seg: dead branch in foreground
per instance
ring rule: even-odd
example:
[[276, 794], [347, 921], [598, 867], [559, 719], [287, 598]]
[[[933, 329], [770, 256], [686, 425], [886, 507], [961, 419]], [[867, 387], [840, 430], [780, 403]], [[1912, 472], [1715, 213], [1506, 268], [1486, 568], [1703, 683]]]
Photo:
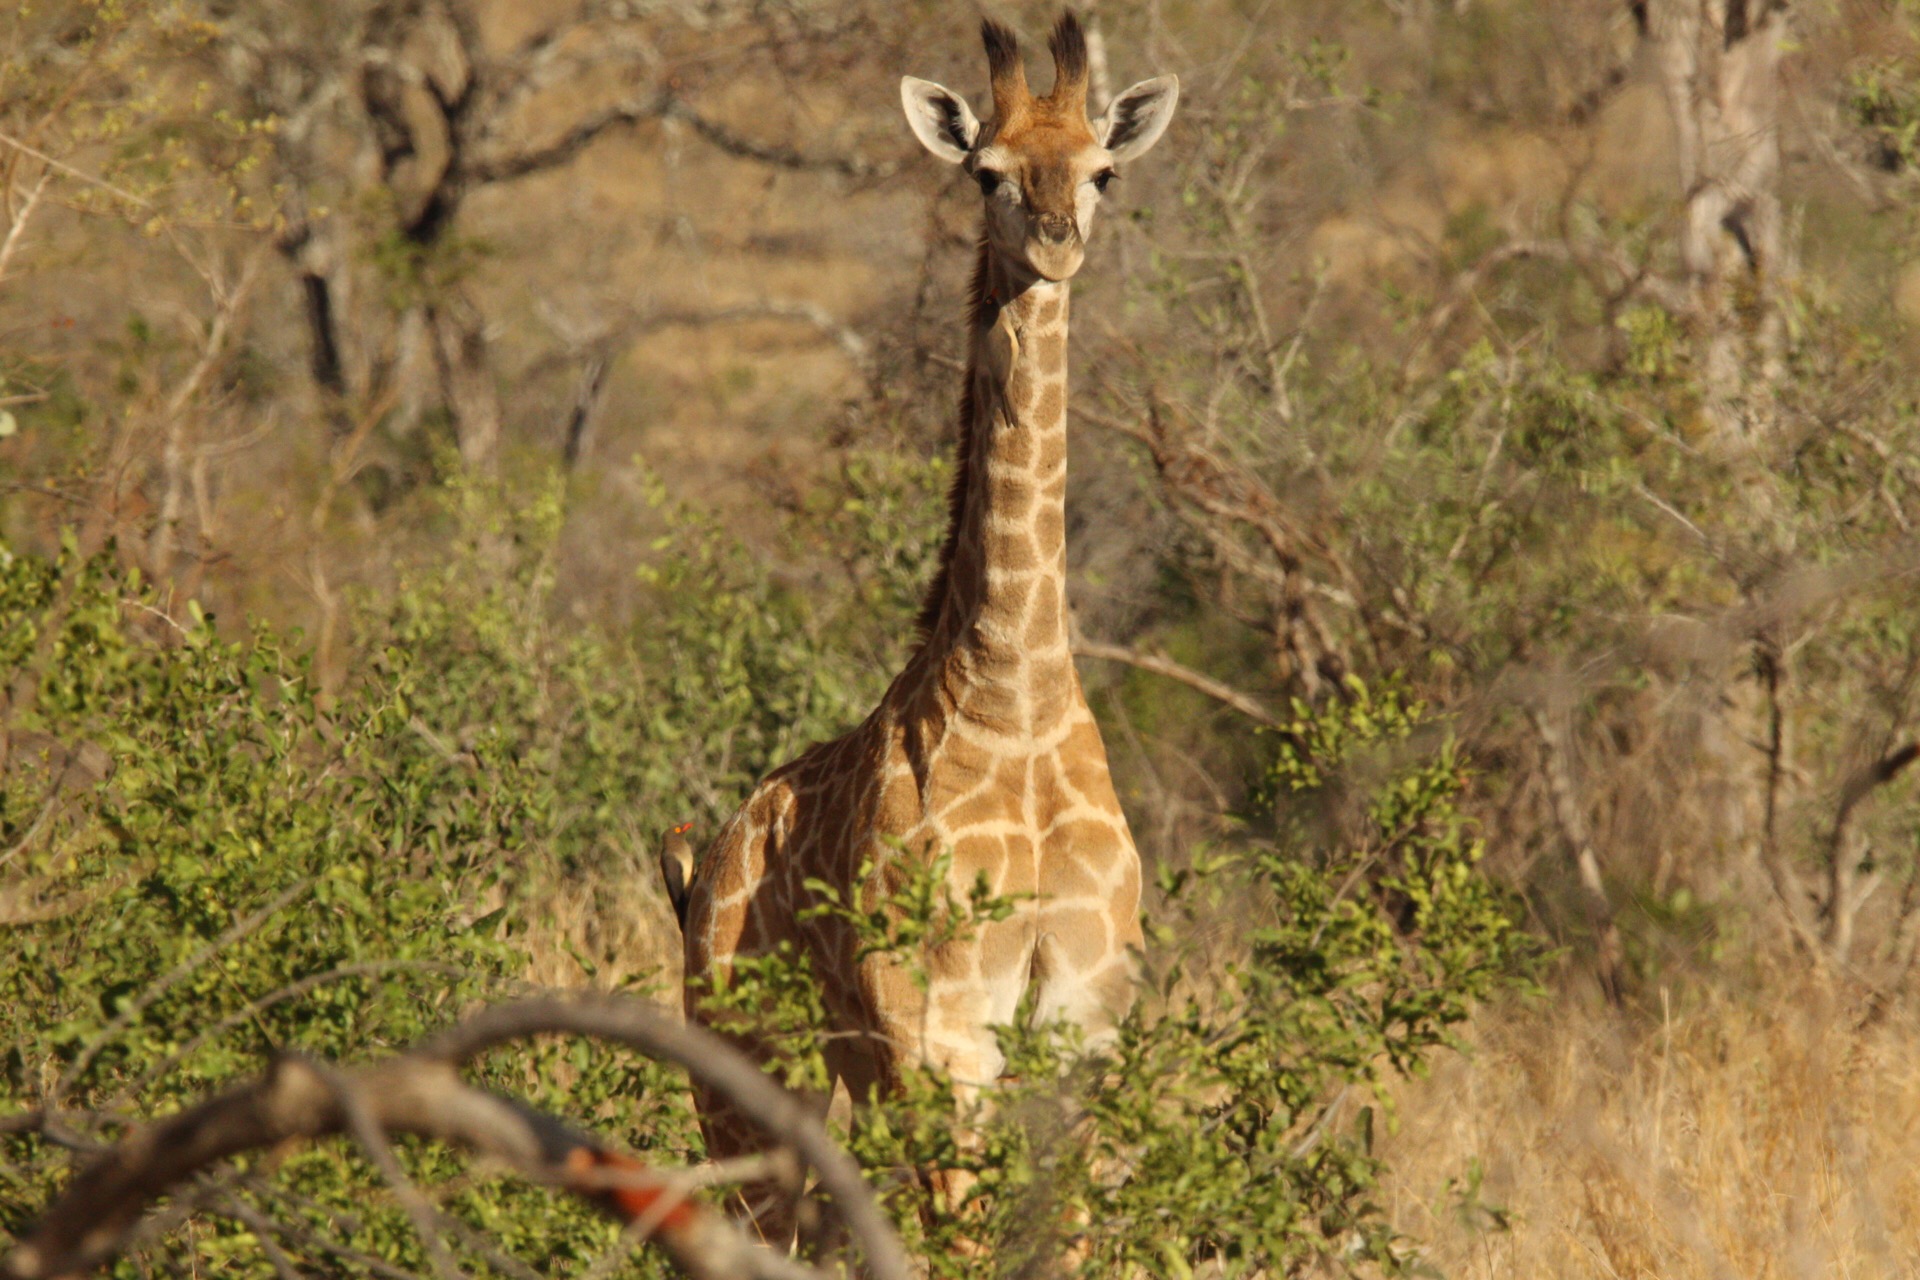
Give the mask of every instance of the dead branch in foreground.
[[539, 997], [489, 1007], [394, 1059], [347, 1070], [290, 1054], [276, 1060], [264, 1076], [134, 1133], [88, 1166], [0, 1264], [0, 1278], [30, 1280], [79, 1275], [107, 1263], [130, 1244], [154, 1200], [182, 1189], [226, 1158], [292, 1141], [348, 1134], [359, 1142], [418, 1224], [435, 1264], [451, 1265], [430, 1204], [407, 1180], [388, 1144], [390, 1134], [408, 1134], [455, 1144], [597, 1203], [629, 1226], [628, 1239], [658, 1241], [680, 1269], [697, 1280], [724, 1277], [813, 1278], [819, 1273], [753, 1242], [724, 1216], [690, 1199], [694, 1179], [657, 1171], [514, 1099], [474, 1087], [459, 1078], [459, 1067], [491, 1047], [542, 1034], [582, 1035], [609, 1041], [685, 1066], [695, 1081], [726, 1096], [765, 1130], [771, 1143], [792, 1152], [814, 1170], [878, 1280], [906, 1280], [906, 1256], [856, 1166], [805, 1107], [731, 1046], [702, 1028], [677, 1024], [640, 999]]

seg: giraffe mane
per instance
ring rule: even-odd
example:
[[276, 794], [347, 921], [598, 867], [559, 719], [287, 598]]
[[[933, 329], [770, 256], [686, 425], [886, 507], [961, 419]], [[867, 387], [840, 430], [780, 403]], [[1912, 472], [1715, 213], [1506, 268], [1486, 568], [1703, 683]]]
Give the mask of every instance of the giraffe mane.
[[[973, 432], [976, 413], [976, 353], [970, 353], [963, 389], [956, 445], [956, 467], [948, 489], [948, 524], [934, 575], [915, 621], [922, 646], [931, 639], [941, 615], [950, 582], [952, 563], [957, 550], [972, 477]], [[979, 241], [977, 261], [968, 304], [970, 333], [989, 322], [988, 310], [994, 305], [990, 298], [990, 248], [983, 228]]]

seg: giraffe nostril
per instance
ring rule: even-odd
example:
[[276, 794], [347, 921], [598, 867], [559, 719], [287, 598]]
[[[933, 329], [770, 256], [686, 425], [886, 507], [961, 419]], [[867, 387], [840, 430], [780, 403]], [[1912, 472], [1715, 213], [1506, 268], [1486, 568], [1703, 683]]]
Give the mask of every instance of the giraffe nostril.
[[1057, 244], [1067, 241], [1074, 234], [1074, 224], [1069, 216], [1058, 214], [1043, 214], [1038, 220], [1038, 227], [1041, 239], [1049, 243]]

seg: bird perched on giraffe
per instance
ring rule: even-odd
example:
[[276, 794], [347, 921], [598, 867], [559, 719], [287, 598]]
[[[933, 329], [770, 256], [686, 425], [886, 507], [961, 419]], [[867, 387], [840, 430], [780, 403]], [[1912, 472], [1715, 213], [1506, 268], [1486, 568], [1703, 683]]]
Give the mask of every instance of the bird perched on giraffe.
[[684, 931], [687, 914], [688, 893], [694, 866], [693, 850], [687, 834], [695, 824], [685, 822], [668, 829], [663, 835], [658, 860], [667, 897], [679, 923]]
[[[1179, 84], [1169, 75], [1135, 84], [1090, 118], [1087, 45], [1081, 24], [1068, 12], [1051, 31], [1054, 82], [1045, 97], [1031, 93], [1015, 34], [994, 20], [982, 24], [993, 107], [984, 122], [955, 90], [907, 76], [900, 90], [909, 127], [925, 148], [978, 186], [984, 218], [966, 323], [969, 348], [945, 543], [919, 618], [920, 644], [869, 716], [842, 738], [814, 746], [764, 779], [712, 840], [688, 888], [684, 921], [688, 1016], [699, 1018], [702, 993], [742, 960], [788, 946], [811, 960], [835, 1034], [825, 1042], [829, 1070], [857, 1101], [897, 1086], [917, 1063], [945, 1069], [963, 1098], [997, 1079], [1005, 1066], [992, 1026], [1009, 1023], [1030, 991], [1037, 1018], [1073, 1022], [1096, 1044], [1131, 1007], [1138, 944], [1141, 864], [1109, 774], [1107, 754], [1069, 653], [1066, 581], [1067, 369], [1070, 280], [1081, 267], [1096, 211], [1116, 179], [1161, 137], [1174, 113]], [[877, 903], [912, 870], [948, 853], [950, 889], [962, 902], [978, 879], [1017, 909], [919, 957], [928, 985], [917, 985], [897, 955], [865, 954], [846, 920], [818, 912], [809, 880], [831, 885], [845, 902]], [[717, 1097], [698, 1099], [712, 1157], [722, 1159], [763, 1148], [765, 1140]], [[775, 1195], [755, 1209], [762, 1235], [775, 1244], [792, 1239], [795, 1202]]]

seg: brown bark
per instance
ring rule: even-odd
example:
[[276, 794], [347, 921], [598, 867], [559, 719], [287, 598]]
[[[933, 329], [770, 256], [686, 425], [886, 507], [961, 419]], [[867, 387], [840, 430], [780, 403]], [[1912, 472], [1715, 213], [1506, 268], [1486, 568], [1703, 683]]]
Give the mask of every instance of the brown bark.
[[443, 403], [452, 419], [462, 460], [476, 471], [491, 472], [497, 464], [501, 431], [501, 409], [488, 349], [484, 318], [463, 294], [452, 293], [427, 307], [426, 318], [432, 337]]
[[1696, 329], [1705, 422], [1712, 436], [1725, 443], [1739, 443], [1764, 433], [1770, 420], [1771, 388], [1783, 371], [1784, 327], [1777, 303], [1780, 282], [1786, 273], [1779, 191], [1781, 90], [1779, 74], [1785, 7], [1781, 0], [1656, 0], [1640, 8], [1674, 124], [1679, 177], [1684, 203], [1679, 247]]
[[[1199, 432], [1181, 429], [1170, 406], [1154, 404], [1141, 424], [1125, 422], [1077, 407], [1071, 411], [1085, 421], [1124, 434], [1146, 446], [1165, 487], [1179, 500], [1175, 510], [1209, 540], [1225, 564], [1259, 582], [1268, 593], [1275, 662], [1281, 679], [1311, 703], [1338, 694], [1353, 666], [1343, 643], [1321, 609], [1307, 565], [1309, 557], [1328, 566], [1344, 586], [1352, 579], [1328, 540], [1305, 526], [1259, 477], [1236, 460], [1212, 448]], [[1240, 541], [1244, 532], [1266, 555], [1255, 555]]]
[[1835, 961], [1846, 962], [1852, 947], [1858, 911], [1879, 884], [1879, 872], [1867, 869], [1867, 846], [1853, 822], [1860, 805], [1877, 789], [1893, 780], [1920, 755], [1920, 741], [1901, 746], [1854, 775], [1842, 790], [1829, 838], [1828, 894], [1824, 938]]

